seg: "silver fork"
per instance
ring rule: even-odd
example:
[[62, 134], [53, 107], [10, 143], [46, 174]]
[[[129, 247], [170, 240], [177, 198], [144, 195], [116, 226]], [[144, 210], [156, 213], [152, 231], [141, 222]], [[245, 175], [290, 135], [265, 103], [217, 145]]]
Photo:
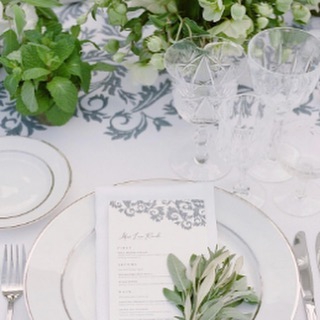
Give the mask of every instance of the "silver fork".
[[19, 245], [9, 245], [11, 246], [5, 245], [4, 251], [2, 271], [1, 282], [1, 289], [2, 293], [7, 300], [8, 301], [7, 314], [6, 320], [11, 320], [13, 317], [14, 304], [17, 299], [22, 295], [23, 291], [23, 275], [25, 266], [26, 258], [25, 248], [23, 244], [19, 249]]

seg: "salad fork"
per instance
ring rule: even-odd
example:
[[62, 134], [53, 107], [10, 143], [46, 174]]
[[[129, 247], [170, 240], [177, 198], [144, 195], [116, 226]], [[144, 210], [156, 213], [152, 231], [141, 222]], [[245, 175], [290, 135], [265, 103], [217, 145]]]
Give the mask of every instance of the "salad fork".
[[6, 320], [11, 320], [13, 317], [14, 304], [17, 299], [22, 295], [23, 291], [23, 275], [25, 266], [26, 258], [25, 248], [23, 244], [19, 249], [18, 245], [13, 246], [12, 244], [9, 246], [5, 244], [4, 252], [2, 269], [1, 284], [1, 289], [2, 293], [7, 300], [8, 301], [7, 314]]

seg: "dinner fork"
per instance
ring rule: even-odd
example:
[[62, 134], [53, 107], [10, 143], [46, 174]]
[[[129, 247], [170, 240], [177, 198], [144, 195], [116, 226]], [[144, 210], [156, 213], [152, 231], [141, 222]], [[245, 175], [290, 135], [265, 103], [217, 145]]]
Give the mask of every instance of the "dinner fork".
[[13, 317], [14, 304], [17, 299], [22, 295], [23, 291], [23, 275], [25, 266], [26, 258], [25, 248], [23, 244], [20, 248], [17, 244], [15, 246], [11, 244], [10, 246], [6, 245], [5, 244], [4, 251], [1, 281], [1, 289], [2, 293], [7, 300], [8, 301], [7, 314], [6, 320], [11, 320]]

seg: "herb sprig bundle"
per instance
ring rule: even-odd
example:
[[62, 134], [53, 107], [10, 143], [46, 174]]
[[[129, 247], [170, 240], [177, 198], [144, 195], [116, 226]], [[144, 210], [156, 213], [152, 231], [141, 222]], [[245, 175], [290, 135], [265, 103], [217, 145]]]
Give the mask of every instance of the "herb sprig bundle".
[[56, 13], [50, 7], [60, 4], [54, 0], [38, 1], [25, 0], [26, 3], [40, 5], [32, 7], [38, 20], [34, 28], [25, 30], [27, 19], [19, 3], [4, 3], [13, 12], [11, 16], [6, 17], [10, 27], [1, 36], [3, 43], [0, 62], [5, 68], [7, 73], [4, 83], [4, 87], [9, 92], [11, 99], [16, 99], [16, 110], [24, 116], [37, 116], [43, 123], [54, 125], [63, 125], [74, 116], [78, 102], [78, 94], [80, 90], [88, 93], [91, 81], [91, 72], [95, 70], [112, 71], [113, 67], [105, 63], [90, 64], [82, 59], [83, 45], [90, 40], [79, 40], [80, 26], [76, 25], [65, 31]]
[[174, 286], [173, 290], [164, 287], [163, 292], [168, 301], [174, 304], [181, 313], [181, 315], [174, 318], [181, 320], [224, 320], [229, 319], [246, 320], [251, 319], [251, 314], [245, 314], [235, 307], [244, 302], [246, 303], [255, 304], [259, 303], [259, 299], [253, 289], [248, 287], [246, 277], [240, 273], [243, 263], [242, 256], [235, 259], [235, 255], [231, 254], [224, 247], [213, 252], [209, 248], [209, 257], [207, 258], [202, 255], [192, 255], [189, 262], [190, 268], [188, 269], [175, 255], [171, 254], [168, 257], [168, 267]]

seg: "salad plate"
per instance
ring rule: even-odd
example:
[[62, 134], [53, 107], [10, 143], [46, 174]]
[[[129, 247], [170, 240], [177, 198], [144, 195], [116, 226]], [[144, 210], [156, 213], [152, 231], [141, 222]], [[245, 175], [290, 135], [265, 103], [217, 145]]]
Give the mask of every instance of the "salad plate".
[[[30, 318], [34, 320], [65, 320], [90, 320], [95, 319], [95, 238], [94, 226], [95, 222], [95, 209], [94, 194], [92, 193], [76, 201], [52, 220], [39, 237], [32, 248], [27, 264], [25, 276], [25, 289], [27, 306]], [[244, 257], [244, 267], [242, 273], [247, 276], [249, 285], [253, 287], [260, 298], [261, 303], [254, 307], [252, 319], [260, 320], [271, 319], [293, 319], [297, 308], [299, 296], [298, 274], [293, 254], [286, 239], [273, 222], [259, 210], [245, 201], [221, 189], [215, 189], [215, 196], [216, 212], [219, 244], [227, 247], [231, 252]]]
[[0, 228], [7, 228], [20, 226], [30, 223], [39, 219], [51, 211], [64, 197], [70, 187], [71, 179], [71, 171], [69, 163], [63, 154], [56, 148], [50, 144], [42, 141], [25, 137], [12, 136], [0, 137]]

